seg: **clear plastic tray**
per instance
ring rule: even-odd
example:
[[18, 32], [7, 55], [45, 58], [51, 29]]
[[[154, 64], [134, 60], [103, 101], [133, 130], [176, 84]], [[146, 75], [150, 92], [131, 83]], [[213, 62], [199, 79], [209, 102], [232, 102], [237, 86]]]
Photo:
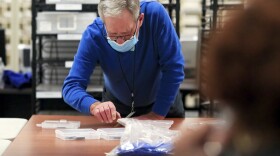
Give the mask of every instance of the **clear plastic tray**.
[[100, 133], [100, 137], [103, 139], [108, 140], [118, 140], [123, 136], [125, 128], [98, 128], [100, 129], [96, 129], [98, 130], [96, 131]]
[[117, 122], [122, 125], [124, 126], [128, 123], [133, 121], [131, 120], [138, 120], [136, 121], [144, 124], [149, 124], [157, 127], [169, 129], [172, 125], [175, 122], [172, 120], [141, 120], [130, 118], [120, 118], [122, 119], [118, 119]]
[[63, 140], [75, 140], [92, 139], [100, 139], [100, 133], [93, 129], [58, 129], [56, 130], [55, 131], [56, 137]]
[[201, 121], [188, 123], [185, 125], [183, 126], [186, 126], [187, 129], [192, 129], [194, 130], [204, 125], [214, 126], [212, 127], [217, 128], [225, 128], [230, 125], [229, 124], [229, 123], [224, 120], [218, 119], [217, 120]]
[[80, 126], [80, 121], [75, 121], [59, 120], [46, 120], [41, 123], [36, 125], [39, 127], [50, 129], [63, 128], [72, 129], [79, 128]]

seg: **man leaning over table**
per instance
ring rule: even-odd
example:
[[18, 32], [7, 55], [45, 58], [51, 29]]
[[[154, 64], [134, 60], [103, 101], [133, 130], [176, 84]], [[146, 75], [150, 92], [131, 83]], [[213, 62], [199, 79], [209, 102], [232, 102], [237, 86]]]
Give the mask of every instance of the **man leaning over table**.
[[[155, 0], [116, 0], [101, 0], [98, 6], [98, 10], [100, 17], [96, 18], [91, 25], [89, 25], [83, 34], [77, 53], [74, 58], [74, 62], [69, 74], [66, 78], [62, 89], [64, 101], [77, 110], [83, 113], [95, 116], [100, 122], [110, 123], [121, 117], [124, 117], [133, 112], [133, 117], [140, 119], [163, 119], [166, 117], [184, 117], [184, 110], [182, 100], [179, 91], [179, 86], [184, 78], [184, 61], [179, 40], [173, 25], [168, 14], [163, 6]], [[104, 75], [104, 90], [102, 94], [102, 101], [99, 101], [87, 93], [86, 89], [89, 82], [89, 78], [98, 63], [101, 67]]]

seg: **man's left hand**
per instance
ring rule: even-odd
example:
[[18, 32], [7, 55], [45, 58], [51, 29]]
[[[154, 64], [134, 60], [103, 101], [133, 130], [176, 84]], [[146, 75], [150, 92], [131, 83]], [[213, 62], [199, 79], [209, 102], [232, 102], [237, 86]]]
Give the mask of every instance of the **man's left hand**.
[[150, 113], [136, 117], [134, 118], [141, 120], [161, 120], [165, 118], [165, 117], [152, 112], [150, 112]]

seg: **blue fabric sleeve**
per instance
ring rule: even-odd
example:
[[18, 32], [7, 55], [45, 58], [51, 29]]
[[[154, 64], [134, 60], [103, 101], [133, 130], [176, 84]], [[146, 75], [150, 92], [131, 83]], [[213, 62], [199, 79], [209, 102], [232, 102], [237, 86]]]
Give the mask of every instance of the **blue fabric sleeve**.
[[154, 37], [156, 43], [155, 43], [159, 57], [159, 63], [161, 68], [162, 76], [161, 80], [155, 103], [152, 110], [155, 113], [164, 116], [167, 114], [172, 104], [174, 103], [175, 97], [178, 92], [180, 83], [184, 80], [184, 59], [181, 51], [181, 47], [179, 39], [172, 23], [168, 14], [162, 5], [159, 5], [157, 14], [158, 18], [157, 24], [155, 25], [154, 30], [156, 32]]
[[91, 36], [93, 30], [93, 28], [89, 27], [88, 28], [84, 33], [79, 45], [79, 47], [76, 56], [75, 54], [73, 65], [69, 73], [64, 82], [64, 84], [62, 90], [62, 94], [65, 102], [69, 104], [72, 107], [81, 112], [85, 114], [90, 114], [90, 106], [95, 102], [97, 102], [97, 100], [86, 92], [87, 84], [88, 86], [90, 76], [92, 73], [98, 58], [96, 53], [95, 52], [97, 48], [94, 41], [92, 36]]

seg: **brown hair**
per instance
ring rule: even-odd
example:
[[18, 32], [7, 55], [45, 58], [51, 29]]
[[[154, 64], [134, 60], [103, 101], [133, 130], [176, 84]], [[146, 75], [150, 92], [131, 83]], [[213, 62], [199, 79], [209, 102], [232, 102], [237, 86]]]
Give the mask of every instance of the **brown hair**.
[[207, 53], [206, 71], [207, 75], [207, 87], [205, 91], [206, 95], [220, 101], [220, 102], [229, 106], [234, 110], [237, 120], [250, 128], [273, 126], [276, 128], [280, 127], [280, 0], [259, 0], [251, 4], [246, 8], [238, 13], [230, 19], [220, 31], [216, 31], [214, 36], [210, 40], [210, 47]]

